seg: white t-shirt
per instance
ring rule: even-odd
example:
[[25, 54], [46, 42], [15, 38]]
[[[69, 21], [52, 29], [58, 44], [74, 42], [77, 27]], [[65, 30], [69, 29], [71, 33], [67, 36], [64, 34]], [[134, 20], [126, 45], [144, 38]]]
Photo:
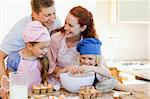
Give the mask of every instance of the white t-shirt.
[[[23, 39], [22, 33], [24, 29], [27, 24], [28, 23], [32, 21], [32, 17], [31, 16], [27, 16], [25, 17], [16, 23], [9, 32], [4, 38], [1, 43], [0, 46], [0, 50], [1, 50], [7, 54], [8, 55], [9, 55], [15, 52], [20, 50], [21, 49], [25, 47], [25, 43]], [[57, 17], [54, 23], [54, 25], [52, 29], [55, 29], [61, 26], [61, 23], [58, 17]], [[51, 32], [51, 30], [48, 31]]]

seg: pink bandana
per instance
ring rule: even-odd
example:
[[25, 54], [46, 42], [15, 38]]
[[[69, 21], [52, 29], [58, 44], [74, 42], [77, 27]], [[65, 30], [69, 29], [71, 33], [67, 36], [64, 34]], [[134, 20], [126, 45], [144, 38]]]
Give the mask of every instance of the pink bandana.
[[46, 27], [45, 27], [38, 21], [33, 21], [29, 23], [28, 23], [23, 32], [23, 38], [25, 42], [41, 42], [50, 40], [50, 35]]

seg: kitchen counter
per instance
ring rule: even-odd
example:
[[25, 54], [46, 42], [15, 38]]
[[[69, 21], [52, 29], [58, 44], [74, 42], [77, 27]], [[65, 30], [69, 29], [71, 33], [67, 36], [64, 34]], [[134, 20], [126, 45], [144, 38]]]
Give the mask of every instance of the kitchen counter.
[[144, 65], [130, 65], [126, 66], [122, 65], [115, 67], [120, 71], [124, 72], [140, 77], [146, 79], [150, 81], [150, 64], [146, 64]]
[[[136, 85], [138, 84], [134, 85], [132, 85], [128, 86], [136, 89], [139, 89], [139, 87], [142, 91], [143, 89], [145, 93], [137, 93], [133, 95], [127, 92], [118, 91], [116, 91], [120, 94], [120, 99], [150, 99], [150, 85], [142, 84]], [[64, 99], [79, 99], [79, 98], [78, 94], [76, 94], [70, 93], [66, 91], [64, 89], [60, 91], [55, 91], [52, 93], [51, 94], [51, 95], [60, 96], [62, 94], [63, 94], [67, 97]], [[112, 92], [106, 93], [102, 93], [101, 97], [97, 98], [98, 99], [113, 99], [113, 93], [115, 92], [117, 92], [113, 90]], [[46, 97], [40, 98], [35, 98], [38, 99], [48, 99], [48, 97], [44, 96]], [[52, 99], [60, 99], [58, 98], [49, 98]], [[32, 99], [31, 97], [30, 99]]]

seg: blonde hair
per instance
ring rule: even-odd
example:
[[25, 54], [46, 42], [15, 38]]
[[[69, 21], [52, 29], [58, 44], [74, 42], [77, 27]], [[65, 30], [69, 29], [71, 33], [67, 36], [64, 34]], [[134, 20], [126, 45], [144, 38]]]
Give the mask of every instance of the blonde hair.
[[99, 66], [100, 62], [102, 57], [99, 55], [95, 55], [96, 57], [95, 63], [96, 62], [95, 66]]
[[96, 55], [96, 65], [94, 66], [103, 66], [107, 68], [109, 67], [106, 65], [106, 61], [102, 55]]

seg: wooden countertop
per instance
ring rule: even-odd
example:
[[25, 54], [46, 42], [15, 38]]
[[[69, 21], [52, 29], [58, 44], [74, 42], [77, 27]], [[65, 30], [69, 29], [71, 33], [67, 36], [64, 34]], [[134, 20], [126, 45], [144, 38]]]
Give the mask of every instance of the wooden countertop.
[[[127, 92], [117, 91], [120, 95], [120, 98], [118, 99], [150, 99], [150, 83], [149, 85], [143, 84], [137, 84], [135, 85], [130, 85], [130, 87], [137, 89], [139, 88], [143, 90], [144, 90], [145, 93], [137, 93], [133, 95]], [[53, 93], [52, 94], [52, 95], [59, 96], [61, 95], [59, 94], [63, 94], [67, 97], [64, 99], [79, 99], [79, 98], [78, 94], [76, 94], [70, 93], [64, 90], [62, 91], [64, 92], [57, 91]], [[113, 99], [113, 93], [116, 91], [113, 90], [112, 92], [104, 93], [102, 93], [102, 96], [96, 99]], [[35, 98], [38, 99], [48, 99], [48, 97], [46, 98]], [[58, 99], [57, 97], [56, 99]]]

